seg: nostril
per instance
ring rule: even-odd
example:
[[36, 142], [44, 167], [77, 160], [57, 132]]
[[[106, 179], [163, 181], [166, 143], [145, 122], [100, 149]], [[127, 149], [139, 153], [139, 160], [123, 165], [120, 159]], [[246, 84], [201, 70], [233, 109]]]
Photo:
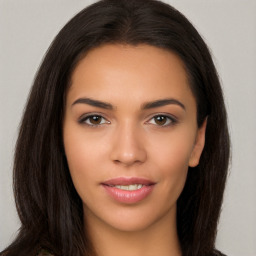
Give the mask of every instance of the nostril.
[[[123, 136], [120, 135], [116, 137], [115, 141], [111, 144], [110, 158], [114, 163], [118, 164], [131, 165], [135, 163], [141, 163], [145, 161], [147, 157], [147, 154], [144, 145], [141, 141], [134, 137], [134, 132], [132, 135], [128, 136], [131, 132], [127, 131], [128, 135], [123, 134]], [[125, 129], [121, 131], [124, 133], [127, 130]]]

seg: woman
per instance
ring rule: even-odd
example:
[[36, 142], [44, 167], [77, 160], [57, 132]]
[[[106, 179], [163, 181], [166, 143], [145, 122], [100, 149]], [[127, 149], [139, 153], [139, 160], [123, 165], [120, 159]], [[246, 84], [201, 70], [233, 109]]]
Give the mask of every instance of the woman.
[[14, 168], [14, 184], [17, 208], [22, 225], [16, 240], [4, 251], [2, 255], [107, 255], [203, 255], [223, 255], [214, 248], [217, 227], [226, 179], [229, 157], [229, 139], [224, 101], [217, 73], [206, 45], [198, 33], [185, 17], [169, 5], [154, 0], [106, 0], [97, 2], [81, 11], [60, 31], [48, 51], [35, 79], [23, 118], [17, 143]]

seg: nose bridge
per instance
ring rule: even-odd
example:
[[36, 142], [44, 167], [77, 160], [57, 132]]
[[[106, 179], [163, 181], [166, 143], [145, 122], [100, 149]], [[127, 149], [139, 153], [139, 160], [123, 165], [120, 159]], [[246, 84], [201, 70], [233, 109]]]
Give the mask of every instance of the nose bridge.
[[140, 127], [129, 120], [127, 120], [116, 127], [114, 135], [114, 140], [112, 145], [111, 155], [111, 159], [117, 163], [121, 163], [125, 165], [131, 165], [135, 163], [141, 163], [145, 161], [147, 156], [146, 151], [144, 145]]

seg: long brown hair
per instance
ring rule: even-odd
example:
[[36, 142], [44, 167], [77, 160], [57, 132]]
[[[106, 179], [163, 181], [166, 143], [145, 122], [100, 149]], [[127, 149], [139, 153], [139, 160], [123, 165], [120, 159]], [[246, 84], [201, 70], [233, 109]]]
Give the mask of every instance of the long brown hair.
[[217, 73], [208, 49], [198, 32], [184, 16], [171, 6], [155, 0], [102, 0], [84, 9], [68, 22], [55, 38], [47, 53], [35, 78], [28, 100], [20, 128], [19, 136], [17, 141], [14, 165], [14, 187], [17, 210], [21, 221], [21, 227], [18, 235], [14, 242], [4, 251], [8, 256], [15, 255], [35, 255], [40, 248], [46, 248], [57, 256], [78, 256], [95, 255], [92, 244], [84, 229], [82, 203], [72, 183], [64, 152], [62, 135], [63, 111], [67, 89], [70, 83], [70, 77], [77, 63], [90, 49], [106, 43], [118, 43], [136, 45], [141, 43], [156, 46], [176, 53], [184, 62], [192, 91], [196, 99], [197, 105], [197, 121], [200, 128], [204, 119], [208, 116], [205, 147], [201, 157], [200, 163], [197, 167], [189, 169], [187, 180], [184, 189], [177, 202], [177, 225], [183, 256], [205, 256], [220, 255], [215, 248], [216, 231], [222, 202], [229, 161], [229, 138], [226, 113], [222, 92]]

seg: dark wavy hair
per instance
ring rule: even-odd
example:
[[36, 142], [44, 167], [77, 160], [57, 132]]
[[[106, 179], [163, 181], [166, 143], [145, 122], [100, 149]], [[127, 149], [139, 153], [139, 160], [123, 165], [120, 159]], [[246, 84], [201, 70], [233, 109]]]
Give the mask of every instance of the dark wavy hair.
[[57, 256], [88, 256], [96, 255], [83, 223], [82, 202], [76, 191], [72, 182], [64, 152], [62, 132], [65, 100], [67, 90], [70, 85], [70, 77], [79, 60], [85, 56], [88, 51], [103, 44], [126, 44], [130, 45], [147, 44], [176, 53], [184, 63], [192, 92], [197, 102], [197, 122], [199, 128], [208, 116], [205, 146], [198, 167], [190, 168], [184, 189], [177, 202], [177, 228], [183, 256], [204, 256], [223, 255], [215, 249], [216, 231], [222, 203], [229, 161], [229, 137], [226, 112], [221, 88], [217, 73], [207, 46], [193, 25], [179, 12], [169, 5], [155, 0], [101, 0], [84, 9], [68, 22], [56, 37], [48, 50], [35, 78], [27, 103], [21, 125], [16, 147], [14, 166], [14, 189], [17, 209], [21, 223], [21, 227], [15, 241], [5, 250], [3, 255], [14, 256], [36, 255], [40, 248], [45, 248]]

